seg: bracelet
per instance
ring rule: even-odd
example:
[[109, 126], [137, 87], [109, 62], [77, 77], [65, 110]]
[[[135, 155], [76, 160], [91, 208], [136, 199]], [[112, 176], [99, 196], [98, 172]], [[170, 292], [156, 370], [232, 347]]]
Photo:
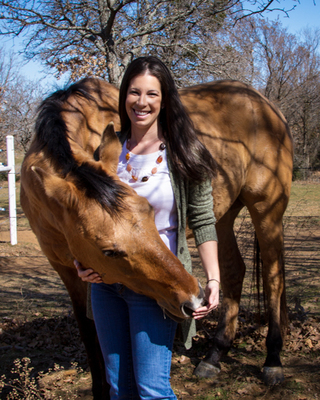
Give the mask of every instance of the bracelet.
[[210, 278], [207, 282], [207, 284], [211, 281], [216, 281], [219, 285], [220, 283], [220, 281], [216, 280], [218, 279], [213, 278], [211, 280]]

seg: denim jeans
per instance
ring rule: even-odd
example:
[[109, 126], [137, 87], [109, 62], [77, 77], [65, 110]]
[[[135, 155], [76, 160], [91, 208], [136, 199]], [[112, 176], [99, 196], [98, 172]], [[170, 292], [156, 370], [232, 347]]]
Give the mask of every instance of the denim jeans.
[[177, 323], [164, 315], [163, 311], [154, 300], [134, 292], [120, 284], [109, 285], [101, 283], [92, 285], [92, 308], [99, 341], [102, 351], [106, 368], [106, 378], [111, 387], [110, 392], [111, 400], [150, 399], [176, 399], [170, 384], [170, 376], [172, 349]]

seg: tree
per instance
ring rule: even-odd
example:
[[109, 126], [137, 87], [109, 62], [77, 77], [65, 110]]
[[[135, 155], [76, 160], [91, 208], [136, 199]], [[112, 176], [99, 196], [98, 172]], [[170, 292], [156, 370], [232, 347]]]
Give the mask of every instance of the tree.
[[319, 51], [320, 39], [320, 30], [307, 31], [300, 37], [290, 34], [277, 22], [262, 21], [256, 24], [256, 61], [259, 65], [260, 74], [256, 84], [265, 95], [279, 107], [284, 114], [291, 128], [295, 143], [295, 168], [311, 169], [317, 164], [320, 151], [320, 59]]
[[35, 85], [34, 82], [28, 81], [18, 74], [18, 67], [14, 62], [14, 54], [7, 55], [4, 50], [0, 49], [0, 145], [3, 146], [7, 135], [13, 135], [17, 144], [22, 146], [25, 150], [32, 136], [34, 120], [37, 107], [44, 92], [40, 85]]
[[[233, 23], [248, 16], [270, 10], [279, 2], [274, 0], [183, 0], [42, 0], [0, 0], [0, 35], [22, 35], [25, 39], [25, 51], [28, 58], [39, 57], [46, 65], [56, 69], [58, 75], [68, 71], [74, 80], [86, 75], [94, 75], [103, 77], [118, 86], [127, 66], [134, 57], [147, 53], [160, 53], [180, 77], [189, 68], [196, 71], [206, 64], [208, 52], [202, 42], [202, 34], [209, 25], [211, 32], [217, 31], [226, 19]], [[245, 10], [244, 3], [250, 8]], [[299, 0], [292, 0], [293, 4]], [[182, 67], [178, 64], [182, 60]]]
[[311, 31], [307, 29], [303, 34], [302, 43], [306, 51], [303, 60], [299, 73], [299, 87], [297, 91], [298, 98], [297, 99], [296, 113], [292, 117], [291, 122], [295, 134], [296, 144], [296, 166], [301, 167], [306, 170], [310, 169], [319, 168], [320, 142], [320, 56], [319, 52], [320, 42], [320, 30]]
[[287, 98], [291, 96], [297, 85], [297, 72], [300, 68], [307, 53], [307, 49], [300, 44], [296, 36], [288, 33], [286, 29], [282, 27], [280, 22], [259, 21], [256, 25], [256, 41], [258, 45], [257, 56], [256, 58], [260, 72], [259, 78], [260, 80], [259, 85], [263, 88], [265, 96], [276, 103], [283, 109], [282, 103]]

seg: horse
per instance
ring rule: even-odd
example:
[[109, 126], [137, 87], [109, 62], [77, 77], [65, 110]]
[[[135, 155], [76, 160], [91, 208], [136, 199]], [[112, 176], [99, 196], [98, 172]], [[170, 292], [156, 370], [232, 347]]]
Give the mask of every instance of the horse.
[[[247, 85], [236, 81], [216, 81], [179, 90], [180, 97], [193, 122], [199, 138], [215, 158], [217, 165], [217, 172], [212, 184], [218, 239], [219, 258], [223, 296], [218, 324], [212, 346], [204, 360], [199, 363], [194, 372], [199, 377], [212, 377], [220, 371], [220, 360], [229, 350], [235, 337], [242, 286], [246, 268], [238, 248], [233, 228], [235, 219], [243, 207], [247, 207], [251, 216], [260, 248], [262, 261], [262, 273], [268, 308], [269, 328], [266, 342], [267, 352], [263, 373], [265, 383], [270, 385], [280, 382], [284, 379], [280, 356], [282, 337], [286, 324], [286, 305], [284, 281], [283, 216], [288, 203], [292, 178], [293, 156], [293, 142], [287, 122], [279, 110], [260, 93]], [[71, 85], [64, 96], [62, 116], [67, 122], [69, 141], [72, 145], [73, 158], [78, 166], [83, 160], [95, 168], [94, 157], [101, 133], [111, 120], [119, 130], [118, 108], [118, 91], [105, 82], [87, 78], [75, 85], [88, 87], [99, 86], [97, 93], [90, 91], [90, 97], [73, 98], [70, 94], [73, 90]], [[36, 218], [26, 210], [33, 207], [36, 215], [41, 207], [53, 207], [47, 198], [50, 194], [52, 201], [59, 202], [60, 190], [52, 190], [52, 180], [66, 175], [69, 185], [74, 184], [74, 170], [59, 167], [62, 156], [56, 161], [53, 150], [48, 152], [45, 140], [36, 136], [23, 166], [26, 183], [22, 175], [21, 185], [33, 200], [27, 201], [22, 192], [22, 201], [27, 217]], [[82, 286], [75, 276], [71, 261], [78, 253], [73, 253], [76, 249], [64, 243], [74, 227], [61, 234], [57, 227], [37, 219], [31, 224], [49, 260], [65, 282], [75, 307], [79, 306], [78, 319], [84, 318], [85, 306], [82, 298], [84, 289], [75, 297], [75, 287]], [[110, 140], [100, 146], [98, 153], [103, 149], [99, 163], [111, 165], [110, 158], [115, 164], [118, 153], [113, 150], [116, 139]], [[101, 364], [92, 367], [92, 375], [97, 388], [101, 375]], [[81, 102], [85, 100], [92, 108], [98, 101], [98, 106], [92, 115], [84, 112]], [[46, 186], [45, 174], [32, 167], [36, 163], [44, 171], [49, 168], [52, 178]], [[101, 229], [99, 223], [95, 220], [94, 230], [95, 240], [99, 242]], [[98, 262], [94, 265], [83, 261], [85, 265], [93, 266], [100, 274], [106, 271]], [[73, 203], [80, 203], [71, 199], [72, 206], [64, 207], [64, 214], [74, 213]], [[38, 126], [45, 123], [45, 107], [40, 112]], [[60, 250], [61, 241], [69, 257], [67, 265], [62, 259], [65, 252]], [[117, 250], [115, 263], [121, 266], [123, 255]], [[40, 181], [41, 194], [32, 194], [35, 184]], [[152, 239], [141, 230], [140, 234], [144, 236], [144, 244], [148, 246]], [[74, 226], [78, 224], [74, 214], [68, 219]], [[84, 141], [81, 131], [84, 125], [88, 132]], [[88, 201], [89, 191], [87, 190], [80, 201]], [[50, 257], [52, 251], [59, 260], [52, 263]], [[93, 347], [88, 347], [88, 358], [92, 357]], [[95, 341], [92, 327], [90, 344]], [[41, 232], [48, 242], [47, 246], [41, 238]], [[72, 283], [68, 283], [67, 275], [72, 275]], [[116, 181], [115, 170], [113, 166], [112, 177]], [[198, 301], [202, 296], [196, 292]], [[191, 301], [183, 299], [186, 305]], [[185, 309], [183, 316], [189, 314]]]
[[135, 191], [120, 181], [116, 174], [119, 156], [122, 148], [115, 131], [119, 126], [119, 118], [117, 113], [118, 91], [109, 84], [96, 79], [88, 79], [56, 92], [41, 103], [35, 126], [35, 135], [21, 166], [21, 205], [33, 231], [36, 235], [42, 250], [63, 281], [70, 296], [82, 339], [85, 345], [93, 381], [92, 390], [95, 399], [109, 399], [109, 387], [105, 378], [104, 364], [93, 321], [86, 315], [87, 295], [87, 285], [78, 277], [74, 262], [75, 258], [86, 268], [92, 267], [100, 274], [104, 282], [109, 284], [120, 282], [134, 291], [155, 299], [167, 314], [180, 321], [187, 318], [203, 303], [204, 293], [196, 278], [187, 272], [182, 264], [162, 241], [155, 226], [153, 209], [145, 199], [137, 195]]
[[252, 220], [261, 254], [263, 286], [267, 301], [268, 331], [266, 340], [267, 354], [263, 369], [263, 379], [267, 386], [282, 382], [284, 378], [280, 355], [287, 324], [287, 317], [285, 288], [283, 216], [289, 200], [292, 179], [293, 159], [293, 142], [289, 127], [282, 113], [269, 101], [257, 91], [245, 84], [237, 81], [219, 81], [179, 90], [181, 98], [197, 130], [200, 139], [211, 153], [217, 162], [217, 175], [212, 184], [218, 241], [219, 261], [223, 296], [218, 323], [211, 347], [206, 356], [195, 369], [194, 374], [201, 377], [213, 377], [220, 371], [220, 361], [222, 356], [227, 354], [235, 337], [241, 292], [246, 268], [238, 247], [233, 228], [235, 219], [243, 207], [247, 207]]

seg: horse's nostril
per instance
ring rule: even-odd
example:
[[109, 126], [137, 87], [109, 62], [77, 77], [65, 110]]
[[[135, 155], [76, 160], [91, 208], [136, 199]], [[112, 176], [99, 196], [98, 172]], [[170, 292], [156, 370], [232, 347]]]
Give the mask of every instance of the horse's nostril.
[[186, 301], [183, 305], [182, 303], [181, 309], [182, 313], [187, 317], [192, 317], [192, 313], [198, 308], [206, 304], [204, 291], [199, 281], [198, 280], [199, 292], [198, 297], [194, 297], [191, 301]]
[[190, 302], [190, 301], [184, 303], [181, 308], [182, 313], [188, 318], [188, 317], [192, 317], [193, 311], [194, 311], [203, 305], [204, 301], [204, 299], [195, 298], [194, 301]]
[[194, 305], [190, 302], [187, 302], [182, 305], [181, 309], [183, 313], [186, 317], [192, 317], [192, 315], [193, 311], [194, 311], [192, 307]]

